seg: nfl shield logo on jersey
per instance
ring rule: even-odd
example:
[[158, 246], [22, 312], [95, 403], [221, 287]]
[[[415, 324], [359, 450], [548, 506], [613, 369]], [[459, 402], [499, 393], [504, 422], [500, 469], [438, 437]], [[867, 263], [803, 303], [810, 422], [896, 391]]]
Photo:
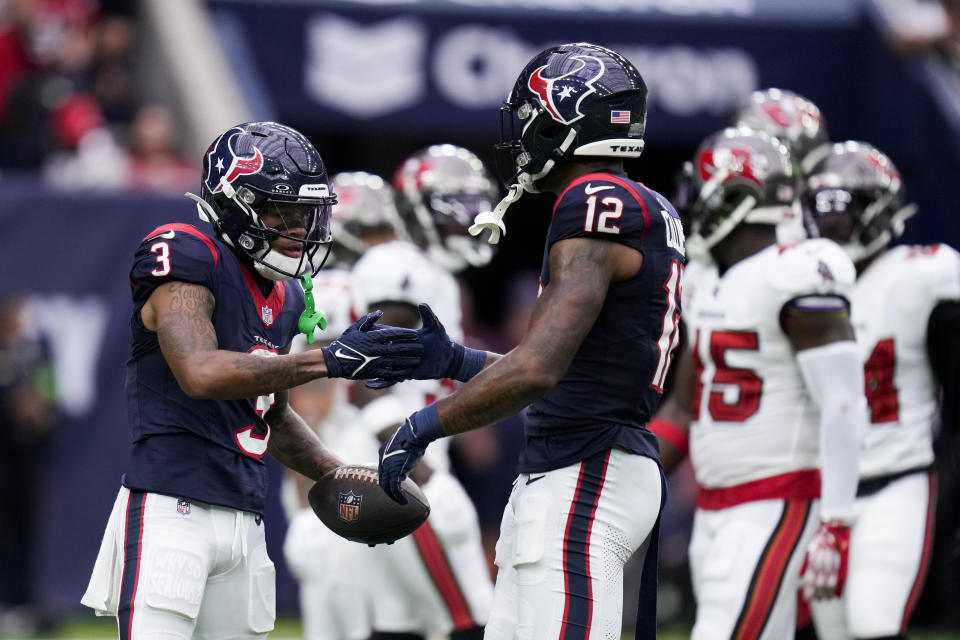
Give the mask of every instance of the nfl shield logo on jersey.
[[261, 310], [262, 319], [267, 328], [273, 324], [273, 311], [271, 307], [264, 305]]
[[186, 500], [177, 500], [177, 510], [179, 514], [185, 515], [189, 515], [191, 508], [191, 503]]
[[352, 522], [357, 520], [360, 515], [360, 508], [362, 496], [355, 494], [351, 491], [344, 493], [339, 493], [339, 506], [338, 517], [347, 522]]

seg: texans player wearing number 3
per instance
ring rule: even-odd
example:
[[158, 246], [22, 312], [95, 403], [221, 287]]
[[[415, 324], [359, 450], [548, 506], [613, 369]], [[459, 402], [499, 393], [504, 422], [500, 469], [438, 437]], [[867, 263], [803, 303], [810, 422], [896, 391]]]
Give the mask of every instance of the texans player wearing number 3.
[[689, 555], [697, 610], [692, 639], [783, 640], [794, 637], [798, 586], [802, 570], [807, 597], [829, 597], [841, 591], [856, 483], [856, 464], [865, 416], [862, 368], [848, 313], [855, 273], [851, 259], [831, 240], [813, 239], [778, 247], [775, 225], [799, 211], [799, 183], [787, 147], [770, 135], [739, 126], [714, 133], [700, 145], [693, 160], [696, 199], [690, 207], [691, 227], [688, 249], [698, 256], [684, 281], [683, 300], [690, 344], [680, 357], [672, 395], [665, 401], [650, 427], [660, 438], [664, 469], [673, 470], [688, 447], [699, 488]]
[[201, 197], [194, 196], [201, 218], [212, 224], [212, 236], [186, 223], [165, 225], [149, 233], [137, 249], [130, 275], [134, 305], [126, 388], [132, 432], [132, 452], [82, 604], [118, 619], [119, 638], [265, 638], [274, 625], [275, 579], [273, 565], [266, 552], [263, 517], [267, 487], [266, 453], [308, 478], [316, 479], [340, 464], [289, 405], [287, 389], [319, 377], [407, 377], [418, 364], [422, 348], [414, 331], [376, 325], [377, 313], [366, 315], [325, 348], [285, 356], [305, 307], [305, 294], [294, 278], [318, 273], [330, 242], [330, 206], [335, 203], [320, 154], [302, 134], [278, 123], [264, 122], [233, 126], [214, 141], [203, 159]]
[[816, 221], [821, 235], [839, 242], [855, 262], [858, 276], [853, 293], [852, 319], [864, 367], [869, 423], [859, 466], [860, 479], [853, 514], [847, 583], [842, 599], [813, 604], [814, 622], [821, 640], [906, 638], [909, 619], [920, 594], [930, 560], [935, 496], [932, 439], [939, 415], [938, 394], [950, 401], [951, 411], [945, 417], [950, 427], [957, 427], [956, 401], [960, 396], [960, 341], [956, 335], [960, 320], [960, 253], [945, 245], [887, 247], [888, 243], [902, 233], [905, 219], [914, 213], [916, 206], [905, 206], [901, 176], [887, 156], [866, 143], [851, 141], [835, 144], [828, 155], [815, 165], [805, 180], [804, 208]]
[[636, 551], [645, 554], [637, 639], [655, 638], [657, 522], [666, 493], [654, 436], [645, 428], [658, 403], [677, 336], [679, 313], [679, 282], [685, 260], [680, 219], [667, 199], [625, 176], [622, 159], [637, 157], [643, 148], [647, 89], [637, 69], [619, 54], [594, 44], [578, 43], [549, 48], [535, 56], [522, 71], [501, 112], [506, 134], [499, 148], [506, 152], [512, 172], [509, 193], [493, 212], [478, 215], [473, 231], [491, 229], [494, 242], [503, 230], [502, 213], [525, 192], [551, 192], [557, 196], [544, 247], [540, 294], [526, 335], [515, 349], [503, 356], [467, 349], [450, 341], [428, 308], [422, 306], [424, 358], [414, 377], [469, 381], [454, 393], [412, 414], [380, 449], [380, 482], [399, 501], [405, 500], [399, 486], [433, 440], [493, 423], [525, 408], [525, 443], [514, 488], [504, 513], [496, 554], [497, 575], [493, 607], [485, 631], [486, 639], [576, 638], [598, 640], [622, 635], [623, 565]]

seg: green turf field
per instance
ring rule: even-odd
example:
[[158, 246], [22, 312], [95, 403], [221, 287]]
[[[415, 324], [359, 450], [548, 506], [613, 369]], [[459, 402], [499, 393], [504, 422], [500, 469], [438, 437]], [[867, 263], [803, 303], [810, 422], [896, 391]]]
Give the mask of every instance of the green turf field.
[[[53, 639], [64, 639], [68, 638], [108, 640], [117, 637], [115, 625], [112, 620], [85, 618], [81, 618], [64, 623], [57, 631], [43, 637]], [[288, 618], [277, 620], [276, 630], [269, 635], [272, 640], [293, 640], [301, 638], [299, 620]], [[938, 633], [934, 632], [912, 631], [910, 635], [911, 640], [960, 640], [960, 632], [946, 632]], [[689, 636], [689, 631], [680, 629], [662, 629], [659, 635], [659, 640], [686, 640]], [[19, 640], [19, 638], [0, 634], [0, 638], [7, 640]], [[632, 640], [632, 636], [624, 636], [624, 640]], [[29, 640], [38, 640], [35, 636]]]

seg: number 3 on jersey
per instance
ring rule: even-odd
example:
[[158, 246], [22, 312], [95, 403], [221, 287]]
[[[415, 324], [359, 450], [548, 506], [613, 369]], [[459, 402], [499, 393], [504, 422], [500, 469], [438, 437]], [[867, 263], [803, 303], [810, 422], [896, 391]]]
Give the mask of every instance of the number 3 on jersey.
[[[256, 433], [262, 425], [249, 425], [234, 432], [236, 443], [245, 454], [255, 458], [260, 458], [266, 453], [271, 433], [268, 424], [264, 422], [265, 433]], [[255, 401], [255, 411], [258, 416], [263, 419], [275, 404], [275, 394], [271, 393], [257, 397]], [[272, 357], [278, 355], [276, 351], [260, 346], [251, 348], [248, 353], [264, 357]]]
[[160, 277], [168, 275], [171, 271], [171, 267], [169, 253], [169, 245], [165, 242], [160, 242], [153, 244], [150, 248], [150, 252], [157, 254], [156, 260], [159, 265], [149, 273], [154, 276]]

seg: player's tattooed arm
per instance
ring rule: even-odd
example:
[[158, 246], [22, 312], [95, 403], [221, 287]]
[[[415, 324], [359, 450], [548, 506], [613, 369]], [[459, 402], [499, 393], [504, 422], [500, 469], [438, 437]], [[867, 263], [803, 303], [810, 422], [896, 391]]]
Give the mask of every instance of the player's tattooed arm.
[[292, 408], [289, 404], [289, 393], [285, 391], [275, 393], [275, 404], [265, 417], [271, 429], [271, 437], [268, 444], [268, 453], [285, 466], [312, 480], [317, 480], [325, 473], [341, 465], [342, 461], [325, 448], [318, 436]]
[[489, 357], [487, 367], [456, 392], [438, 402], [438, 413], [445, 433], [454, 434], [477, 428], [503, 419], [519, 411], [554, 387], [569, 366], [600, 312], [610, 283], [620, 278], [625, 262], [639, 269], [638, 253], [626, 246], [604, 240], [573, 238], [553, 244], [549, 255], [551, 280], [536, 302], [527, 333], [517, 347], [491, 364]]
[[142, 310], [142, 319], [147, 329], [156, 331], [161, 351], [181, 387], [187, 395], [196, 398], [219, 399], [250, 398], [293, 387], [328, 373], [320, 351], [309, 351], [299, 354], [268, 358], [258, 355], [219, 349], [219, 341], [211, 319], [215, 305], [214, 295], [207, 288], [196, 284], [181, 282], [168, 282], [156, 288]]

